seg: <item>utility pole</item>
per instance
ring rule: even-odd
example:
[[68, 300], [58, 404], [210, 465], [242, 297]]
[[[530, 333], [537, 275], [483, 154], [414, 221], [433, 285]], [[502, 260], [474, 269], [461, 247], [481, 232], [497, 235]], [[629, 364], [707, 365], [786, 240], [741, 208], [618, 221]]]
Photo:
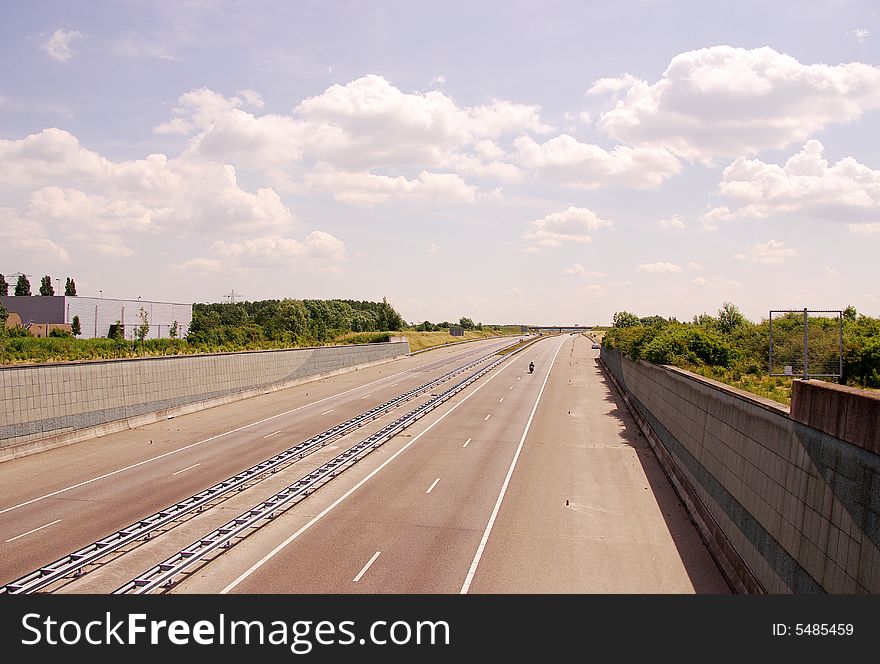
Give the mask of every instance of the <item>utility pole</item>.
[[229, 298], [229, 302], [233, 304], [235, 303], [235, 299], [237, 295], [239, 298], [243, 296], [239, 293], [236, 293], [233, 288], [231, 292], [232, 293], [226, 294], [222, 297], [227, 298]]

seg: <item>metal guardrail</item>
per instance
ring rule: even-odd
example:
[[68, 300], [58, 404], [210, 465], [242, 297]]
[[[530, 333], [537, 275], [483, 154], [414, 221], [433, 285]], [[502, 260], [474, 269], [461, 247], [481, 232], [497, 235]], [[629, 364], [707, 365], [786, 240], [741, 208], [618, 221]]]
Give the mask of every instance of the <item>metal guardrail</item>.
[[82, 548], [0, 587], [0, 594], [27, 594], [36, 592], [68, 576], [81, 576], [84, 568], [95, 563], [121, 548], [140, 540], [149, 540], [153, 532], [195, 510], [201, 510], [210, 502], [233, 490], [243, 490], [246, 484], [267, 473], [277, 471], [280, 466], [298, 460], [335, 439], [343, 436], [444, 382], [478, 365], [495, 355], [498, 351], [494, 351], [343, 422], [190, 497], [136, 522]]
[[353, 465], [431, 411], [509, 358], [509, 355], [504, 355], [428, 401], [349, 448], [272, 496], [201, 538], [117, 589], [113, 594], [146, 594], [156, 589], [173, 585], [173, 578], [201, 561], [213, 552], [231, 547], [234, 540], [263, 525], [334, 477], [345, 468]]
[[439, 349], [480, 341], [485, 341], [495, 339], [501, 339], [505, 336], [524, 336], [521, 334], [517, 335], [505, 335], [497, 337], [487, 337], [471, 339], [460, 341], [447, 342], [415, 351], [411, 351], [408, 355], [411, 356], [420, 354]]

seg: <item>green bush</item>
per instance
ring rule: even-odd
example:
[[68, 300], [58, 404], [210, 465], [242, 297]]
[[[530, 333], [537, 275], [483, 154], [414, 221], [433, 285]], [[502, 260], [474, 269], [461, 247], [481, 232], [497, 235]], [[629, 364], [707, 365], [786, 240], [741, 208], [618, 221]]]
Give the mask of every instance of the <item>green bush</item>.
[[[669, 324], [662, 326], [655, 325], [646, 329], [646, 334], [640, 336], [640, 349], [638, 356], [648, 361], [661, 364], [700, 364], [727, 367], [731, 364], [732, 347], [716, 333], [697, 326], [682, 324]], [[627, 328], [634, 331], [639, 328]]]

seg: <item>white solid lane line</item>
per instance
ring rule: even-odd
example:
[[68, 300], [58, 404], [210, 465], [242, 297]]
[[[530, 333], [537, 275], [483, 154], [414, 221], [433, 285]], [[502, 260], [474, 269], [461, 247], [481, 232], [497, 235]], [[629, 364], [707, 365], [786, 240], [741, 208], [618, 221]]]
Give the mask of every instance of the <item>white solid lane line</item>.
[[185, 472], [198, 466], [202, 464], [201, 463], [197, 463], [193, 465], [178, 471], [174, 473], [172, 473], [172, 476], [175, 476], [181, 473]]
[[438, 476], [426, 491], [425, 493], [428, 494], [432, 491], [440, 480]]
[[224, 588], [219, 594], [227, 594], [300, 536], [350, 496], [385, 467], [430, 431], [463, 404], [487, 385], [507, 368], [513, 365], [509, 363], [501, 367], [497, 372], [490, 375], [486, 381], [478, 386], [422, 431], [376, 468], [297, 531], [291, 535]]
[[491, 416], [491, 412], [489, 415], [488, 413], [484, 419], [484, 421], [488, 421], [488, 420]]
[[281, 433], [282, 431], [280, 430], [278, 431], [276, 431], [265, 436], [263, 436], [263, 439], [267, 439], [268, 438], [276, 435]]
[[471, 441], [473, 439], [469, 438], [463, 445], [463, 448], [466, 448]]
[[509, 388], [509, 390], [512, 390], [514, 386], [512, 384]]
[[52, 522], [31, 530], [9, 539], [5, 541], [7, 543], [11, 542], [48, 527], [55, 524], [59, 523], [62, 519], [59, 519]]
[[367, 398], [371, 396], [371, 394], [368, 394], [361, 397], [361, 399], [363, 399]]
[[410, 372], [412, 370], [408, 369], [392, 375], [367, 383], [295, 408], [210, 437], [205, 439], [130, 465], [75, 484], [1, 510], [0, 515], [8, 512], [80, 487], [115, 475], [191, 448], [195, 447], [222, 437], [289, 414], [325, 401], [359, 390], [363, 388]]
[[502, 403], [504, 400], [503, 396], [500, 400], [499, 398], [499, 403]]
[[358, 582], [366, 572], [379, 556], [381, 552], [377, 550], [375, 553], [354, 578], [352, 582]]
[[330, 409], [326, 411], [320, 414], [323, 416], [333, 412], [334, 412], [334, 409]]
[[502, 486], [501, 490], [478, 548], [459, 594], [467, 594], [476, 571], [504, 497], [510, 480], [540, 401], [556, 358], [563, 344], [560, 344], [551, 362], [550, 367], [537, 397], [516, 451]]

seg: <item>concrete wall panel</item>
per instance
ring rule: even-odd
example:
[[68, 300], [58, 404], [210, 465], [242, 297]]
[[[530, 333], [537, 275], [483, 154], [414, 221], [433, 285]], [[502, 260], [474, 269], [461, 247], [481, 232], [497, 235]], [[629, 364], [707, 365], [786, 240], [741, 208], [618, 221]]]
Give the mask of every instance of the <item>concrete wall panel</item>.
[[392, 359], [408, 353], [408, 342], [373, 344], [267, 351], [162, 357], [0, 368], [0, 459], [124, 428], [131, 418], [157, 416], [192, 410], [292, 385], [302, 381]]
[[[602, 348], [601, 359], [643, 421], [647, 423], [711, 518], [718, 524], [746, 568], [766, 593], [830, 592], [835, 593], [880, 593], [880, 518], [880, 455], [833, 435], [829, 431], [862, 431], [867, 427], [844, 424], [833, 430], [834, 418], [814, 395], [810, 412], [824, 423], [823, 430], [793, 419], [785, 406], [678, 369], [633, 361], [608, 348]], [[872, 412], [873, 404], [846, 407], [849, 412]]]

